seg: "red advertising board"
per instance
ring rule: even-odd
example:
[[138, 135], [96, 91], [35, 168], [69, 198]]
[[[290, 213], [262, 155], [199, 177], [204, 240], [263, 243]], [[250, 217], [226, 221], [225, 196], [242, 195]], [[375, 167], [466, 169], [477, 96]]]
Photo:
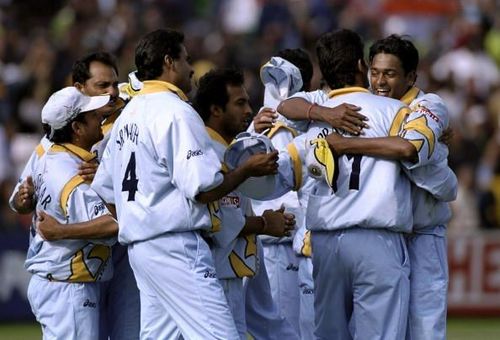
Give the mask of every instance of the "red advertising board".
[[448, 301], [448, 311], [449, 315], [500, 315], [500, 233], [485, 233], [480, 235], [461, 238], [449, 238], [448, 243], [449, 282]]

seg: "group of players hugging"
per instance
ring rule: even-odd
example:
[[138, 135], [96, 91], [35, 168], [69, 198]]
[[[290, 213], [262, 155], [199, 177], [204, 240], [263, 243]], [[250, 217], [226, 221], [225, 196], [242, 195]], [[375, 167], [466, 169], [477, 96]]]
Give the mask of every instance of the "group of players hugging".
[[322, 82], [321, 89], [311, 89], [313, 67], [309, 55], [301, 48], [281, 50], [260, 68], [260, 75], [264, 88], [264, 104], [255, 116], [251, 109], [242, 71], [235, 68], [216, 68], [203, 75], [192, 92], [193, 67], [181, 32], [163, 28], [144, 35], [135, 49], [135, 68], [126, 83], [119, 83], [116, 63], [108, 52], [91, 53], [73, 63], [73, 85], [53, 93], [40, 112], [45, 134], [29, 160], [9, 201], [14, 211], [34, 215], [25, 267], [32, 275], [28, 290], [29, 303], [46, 339], [384, 339], [446, 339], [447, 284], [446, 225], [452, 215], [447, 203], [456, 198], [457, 178], [447, 164], [448, 112], [441, 98], [415, 87], [419, 53], [410, 40], [394, 34], [372, 44], [365, 62], [363, 41], [358, 34], [345, 28], [323, 34], [315, 44]]

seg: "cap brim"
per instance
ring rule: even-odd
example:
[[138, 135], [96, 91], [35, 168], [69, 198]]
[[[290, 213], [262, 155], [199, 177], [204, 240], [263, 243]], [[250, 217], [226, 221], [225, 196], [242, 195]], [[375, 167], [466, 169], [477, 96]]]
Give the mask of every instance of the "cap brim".
[[84, 106], [82, 108], [81, 112], [86, 112], [98, 109], [104, 106], [108, 103], [110, 99], [110, 95], [100, 95], [98, 96], [93, 96], [89, 97], [90, 101]]

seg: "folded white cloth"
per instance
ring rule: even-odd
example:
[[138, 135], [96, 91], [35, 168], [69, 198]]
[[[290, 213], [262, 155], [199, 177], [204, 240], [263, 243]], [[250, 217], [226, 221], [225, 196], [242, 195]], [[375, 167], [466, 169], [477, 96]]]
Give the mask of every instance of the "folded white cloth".
[[303, 84], [300, 71], [295, 65], [280, 57], [272, 57], [268, 62], [261, 67], [260, 74], [261, 80], [265, 87], [264, 98], [264, 107], [276, 109], [280, 102], [286, 99], [293, 94], [297, 92], [302, 88]]

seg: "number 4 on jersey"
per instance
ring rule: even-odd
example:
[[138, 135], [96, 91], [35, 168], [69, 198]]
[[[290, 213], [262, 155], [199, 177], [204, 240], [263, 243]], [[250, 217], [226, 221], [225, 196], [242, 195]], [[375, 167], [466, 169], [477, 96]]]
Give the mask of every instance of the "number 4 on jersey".
[[135, 201], [135, 194], [138, 189], [137, 188], [138, 184], [138, 180], [136, 176], [136, 165], [135, 152], [132, 152], [130, 159], [127, 165], [122, 183], [122, 191], [128, 191], [128, 201]]

